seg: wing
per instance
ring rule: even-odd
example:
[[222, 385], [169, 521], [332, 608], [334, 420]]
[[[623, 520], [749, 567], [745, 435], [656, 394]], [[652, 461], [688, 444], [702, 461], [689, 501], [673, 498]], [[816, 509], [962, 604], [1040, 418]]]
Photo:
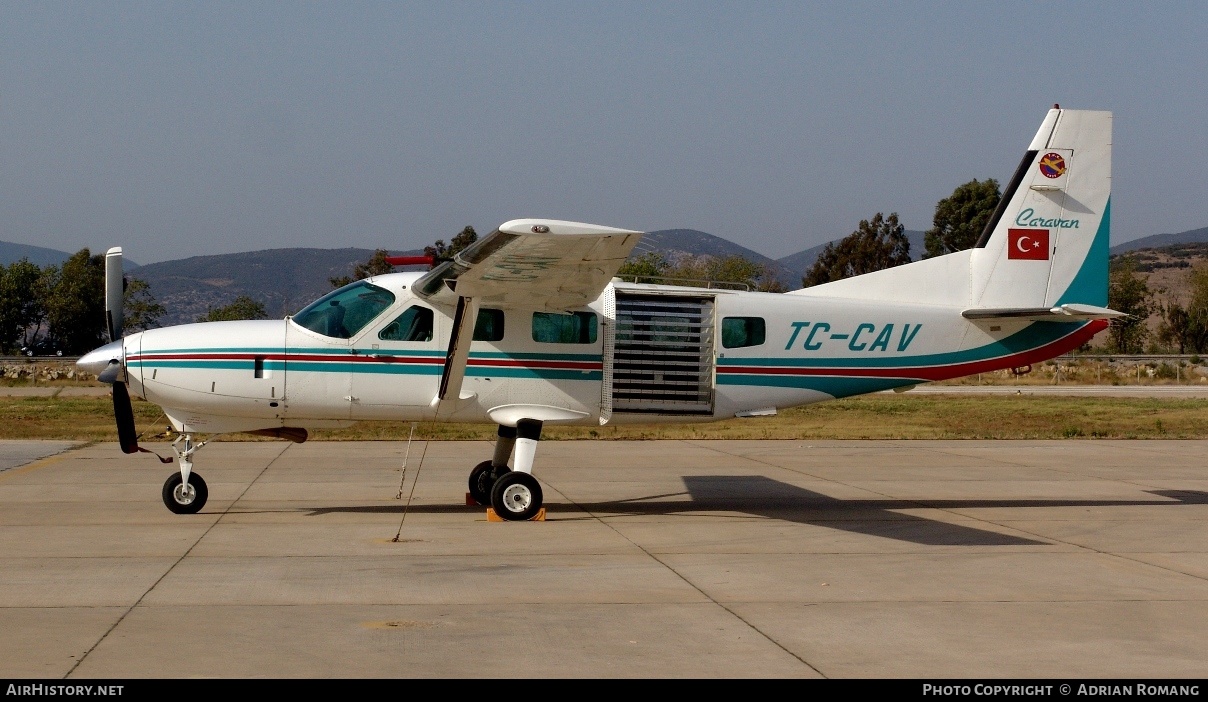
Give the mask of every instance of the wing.
[[435, 268], [416, 282], [413, 289], [419, 295], [436, 304], [455, 305], [460, 298], [468, 298], [483, 306], [551, 311], [566, 311], [581, 307], [599, 296], [640, 239], [643, 233], [582, 223], [553, 220], [523, 219], [510, 221], [456, 255], [454, 259]]
[[541, 311], [566, 311], [579, 308], [599, 297], [639, 240], [643, 233], [582, 223], [553, 220], [524, 219], [510, 221], [417, 280], [413, 287], [415, 293], [435, 304], [455, 306], [454, 323], [438, 394], [432, 401], [438, 415], [455, 411], [462, 399], [461, 389], [478, 309], [483, 306]]

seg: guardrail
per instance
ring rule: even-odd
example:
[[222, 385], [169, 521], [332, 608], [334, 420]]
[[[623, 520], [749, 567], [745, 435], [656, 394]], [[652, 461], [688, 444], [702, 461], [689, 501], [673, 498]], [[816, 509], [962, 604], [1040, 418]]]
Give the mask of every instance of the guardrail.
[[30, 363], [35, 363], [52, 361], [57, 362], [69, 362], [74, 364], [80, 357], [78, 356], [34, 356], [30, 357], [21, 355], [15, 356], [0, 356], [0, 363], [17, 363], [21, 362]]
[[1080, 354], [1065, 354], [1052, 359], [1061, 361], [1080, 360], [1150, 362], [1165, 362], [1180, 361], [1197, 362], [1201, 360], [1208, 360], [1208, 354]]

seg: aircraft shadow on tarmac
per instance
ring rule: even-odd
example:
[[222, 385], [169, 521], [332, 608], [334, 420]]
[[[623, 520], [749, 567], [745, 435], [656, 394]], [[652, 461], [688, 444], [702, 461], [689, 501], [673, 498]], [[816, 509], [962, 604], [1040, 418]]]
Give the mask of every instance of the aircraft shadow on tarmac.
[[[682, 476], [687, 491], [594, 503], [546, 503], [547, 512], [559, 519], [652, 515], [699, 515], [703, 513], [733, 513], [734, 517], [757, 517], [818, 526], [926, 545], [1044, 545], [1048, 542], [907, 514], [902, 511], [925, 509], [948, 510], [987, 508], [1093, 507], [1208, 505], [1208, 491], [1154, 490], [1146, 492], [1167, 500], [987, 499], [908, 500], [891, 498], [839, 499], [762, 476], [711, 476]], [[308, 510], [308, 517], [340, 513], [449, 513], [465, 511], [465, 507], [449, 505], [413, 505], [405, 506], [350, 506]]]

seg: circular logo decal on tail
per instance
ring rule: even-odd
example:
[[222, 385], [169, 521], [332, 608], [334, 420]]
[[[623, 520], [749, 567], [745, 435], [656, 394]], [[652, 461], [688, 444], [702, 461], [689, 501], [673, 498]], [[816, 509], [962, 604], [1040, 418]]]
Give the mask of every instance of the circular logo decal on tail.
[[1042, 174], [1046, 177], [1052, 179], [1058, 178], [1064, 174], [1066, 170], [1066, 164], [1063, 157], [1057, 153], [1049, 153], [1040, 159], [1039, 167]]

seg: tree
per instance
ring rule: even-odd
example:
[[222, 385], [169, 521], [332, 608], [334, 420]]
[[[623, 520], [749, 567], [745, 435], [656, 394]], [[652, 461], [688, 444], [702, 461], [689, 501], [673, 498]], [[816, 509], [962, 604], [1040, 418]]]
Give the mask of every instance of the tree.
[[433, 245], [424, 247], [424, 255], [430, 256], [439, 261], [451, 259], [458, 253], [470, 245], [477, 241], [478, 236], [472, 226], [465, 226], [463, 230], [452, 238], [449, 245], [445, 244], [443, 240], [437, 240]]
[[105, 255], [93, 255], [85, 247], [65, 261], [54, 276], [49, 270], [43, 273], [54, 277], [47, 282], [48, 295], [46, 303], [48, 333], [50, 338], [56, 341], [67, 355], [86, 352], [108, 341], [104, 310], [104, 279]]
[[660, 252], [648, 252], [639, 257], [625, 262], [618, 271], [617, 275], [635, 278], [637, 282], [664, 282], [690, 285], [694, 283], [717, 282], [741, 284], [757, 290], [771, 292], [784, 292], [784, 285], [761, 264], [751, 261], [740, 255], [720, 257], [707, 255], [682, 257], [675, 265], [670, 264]]
[[166, 314], [166, 309], [151, 295], [149, 284], [139, 278], [129, 277], [126, 282], [123, 305], [123, 327], [126, 332], [134, 332], [159, 327], [159, 318]]
[[998, 182], [994, 178], [981, 181], [975, 179], [956, 188], [952, 195], [939, 201], [936, 205], [932, 228], [925, 233], [925, 248], [924, 259], [968, 249], [974, 246], [991, 217], [1001, 198]]
[[248, 296], [244, 295], [238, 297], [230, 304], [216, 308], [209, 308], [207, 314], [198, 318], [197, 322], [231, 321], [235, 320], [266, 319], [267, 315], [264, 304], [255, 300]]
[[1122, 256], [1112, 260], [1109, 276], [1109, 307], [1129, 316], [1112, 320], [1109, 330], [1109, 343], [1113, 351], [1119, 353], [1139, 353], [1143, 351], [1148, 332], [1145, 322], [1153, 309], [1151, 302], [1152, 295], [1144, 278], [1137, 273], [1137, 260], [1132, 256]]
[[635, 277], [639, 283], [644, 278], [659, 278], [666, 277], [671, 266], [663, 255], [652, 250], [635, 259], [625, 261], [618, 270], [617, 275]]
[[1176, 348], [1179, 354], [1185, 353], [1187, 348], [1192, 348], [1192, 332], [1189, 312], [1177, 302], [1173, 301], [1165, 304], [1159, 304], [1159, 312], [1161, 319], [1158, 330], [1158, 339], [1161, 344]]
[[751, 261], [738, 254], [723, 257], [709, 256], [687, 257], [670, 271], [669, 277], [696, 280], [741, 284], [751, 289], [768, 292], [784, 292], [784, 285], [770, 273], [764, 265]]
[[335, 289], [341, 287], [352, 282], [374, 276], [393, 272], [393, 265], [386, 260], [389, 255], [385, 249], [377, 249], [367, 262], [355, 265], [352, 276], [331, 277], [329, 281]]
[[1176, 300], [1157, 306], [1162, 319], [1158, 328], [1158, 339], [1160, 343], [1176, 348], [1180, 354], [1190, 351], [1194, 353], [1202, 353], [1208, 350], [1208, 265], [1202, 264], [1186, 272], [1188, 286], [1191, 292], [1191, 301], [1184, 307]]
[[881, 213], [877, 213], [872, 220], [862, 220], [857, 230], [838, 242], [833, 242], [827, 245], [803, 278], [803, 286], [808, 287], [905, 264], [911, 262], [909, 251], [909, 241], [904, 233], [904, 226], [899, 223], [897, 213], [891, 213], [887, 219]]
[[[0, 266], [0, 351], [7, 353], [26, 344], [26, 333], [32, 333], [35, 337], [45, 318], [43, 275], [43, 270], [25, 258], [6, 266]], [[30, 338], [29, 344], [37, 339]]]

